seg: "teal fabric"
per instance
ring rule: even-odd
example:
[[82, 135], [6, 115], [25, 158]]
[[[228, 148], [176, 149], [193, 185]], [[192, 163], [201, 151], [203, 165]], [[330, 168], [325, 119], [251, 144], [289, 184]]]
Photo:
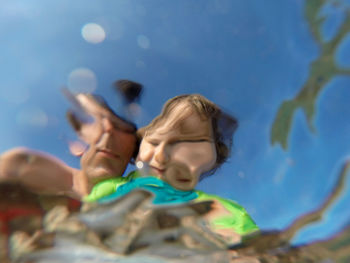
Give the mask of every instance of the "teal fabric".
[[154, 194], [153, 204], [171, 204], [187, 202], [197, 198], [198, 194], [194, 191], [185, 191], [177, 190], [167, 183], [155, 177], [140, 177], [138, 178], [132, 178], [126, 183], [118, 186], [115, 192], [102, 198], [97, 201], [100, 203], [104, 203], [109, 202], [118, 198], [130, 192], [135, 189], [140, 188], [147, 190]]

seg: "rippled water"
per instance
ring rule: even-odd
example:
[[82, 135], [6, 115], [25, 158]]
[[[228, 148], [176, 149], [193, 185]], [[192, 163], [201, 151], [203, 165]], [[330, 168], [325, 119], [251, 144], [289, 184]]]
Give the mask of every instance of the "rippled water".
[[[307, 243], [295, 247], [289, 242], [302, 228], [318, 221], [324, 216], [327, 209], [335, 203], [345, 188], [345, 183], [350, 167], [350, 160], [344, 166], [330, 195], [315, 210], [300, 216], [287, 228], [282, 231], [262, 231], [258, 234], [248, 237], [241, 243], [226, 249], [217, 244], [206, 235], [201, 236], [203, 243], [191, 248], [183, 244], [181, 239], [177, 240], [177, 233], [184, 226], [178, 225], [179, 220], [173, 220], [174, 216], [180, 218], [184, 215], [188, 216], [188, 210], [181, 212], [183, 205], [166, 207], [153, 210], [154, 218], [149, 218], [150, 207], [146, 204], [151, 196], [148, 192], [133, 192], [127, 195], [127, 199], [119, 199], [115, 202], [90, 208], [87, 212], [78, 213], [69, 211], [77, 211], [78, 207], [62, 197], [37, 196], [14, 184], [1, 184], [1, 191], [2, 231], [0, 253], [3, 262], [8, 262], [7, 256], [11, 257], [11, 262], [141, 262], [146, 262], [154, 260], [161, 262], [189, 262], [193, 261], [210, 262], [348, 262], [350, 258], [350, 229], [348, 225], [339, 232], [321, 241]], [[114, 238], [95, 237], [101, 228], [105, 229], [108, 224], [110, 233], [116, 233]], [[165, 222], [171, 232], [164, 234], [165, 228], [154, 228], [154, 223], [143, 225], [148, 220], [152, 222]], [[197, 203], [197, 207], [193, 212], [209, 208]], [[45, 232], [34, 232], [44, 226]], [[8, 241], [6, 234], [13, 233]], [[165, 241], [161, 242], [157, 235], [161, 236]], [[101, 246], [100, 240], [104, 241], [105, 246]], [[136, 245], [141, 239], [143, 245]], [[131, 203], [140, 204], [135, 208]], [[148, 237], [143, 233], [152, 232]], [[131, 216], [138, 220], [130, 220]], [[172, 236], [172, 241], [166, 238]], [[131, 200], [126, 203], [122, 200]], [[198, 227], [189, 225], [194, 229]], [[43, 208], [49, 212], [43, 212]]]
[[[245, 246], [234, 248], [242, 255], [255, 257], [264, 262], [349, 262], [349, 179], [342, 182], [344, 189], [335, 198], [318, 222], [308, 225], [308, 221], [319, 217], [309, 215], [330, 197], [349, 155], [350, 143], [349, 106], [349, 40], [350, 22], [348, 1], [307, 0], [293, 1], [285, 0], [277, 2], [212, 0], [194, 1], [188, 0], [168, 1], [161, 4], [157, 1], [117, 1], [106, 3], [92, 0], [88, 7], [84, 1], [50, 3], [40, 0], [30, 1], [3, 2], [0, 15], [2, 21], [0, 51], [2, 57], [0, 87], [1, 153], [18, 145], [49, 152], [77, 168], [79, 162], [68, 153], [68, 144], [75, 140], [75, 136], [68, 126], [64, 115], [69, 105], [60, 92], [62, 85], [73, 91], [95, 92], [105, 97], [118, 113], [123, 113], [122, 100], [116, 97], [111, 85], [116, 79], [127, 78], [134, 79], [145, 85], [145, 92], [139, 104], [133, 105], [135, 122], [141, 127], [157, 115], [166, 99], [182, 93], [201, 93], [238, 117], [240, 126], [235, 137], [233, 156], [227, 164], [213, 176], [200, 183], [201, 190], [236, 200], [245, 207], [266, 234], [248, 241]], [[47, 198], [43, 201], [27, 192], [7, 186], [1, 189], [1, 229], [4, 234], [0, 236], [2, 252], [8, 246], [6, 235], [15, 230], [26, 230], [31, 233], [42, 223], [42, 206], [51, 207], [57, 202], [68, 203], [65, 199]], [[71, 207], [78, 206], [69, 201]]]

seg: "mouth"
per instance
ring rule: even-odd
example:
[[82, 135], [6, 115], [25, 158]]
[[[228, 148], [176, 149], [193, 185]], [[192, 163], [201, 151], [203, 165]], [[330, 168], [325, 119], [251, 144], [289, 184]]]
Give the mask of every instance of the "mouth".
[[159, 168], [152, 166], [149, 167], [155, 172], [155, 175], [161, 176], [165, 173], [166, 169], [162, 168]]
[[98, 153], [108, 158], [113, 159], [120, 159], [120, 156], [107, 149], [98, 149], [97, 152]]
[[177, 178], [175, 179], [178, 183], [183, 184], [187, 184], [191, 183], [192, 180], [187, 178]]
[[182, 178], [178, 178], [175, 180], [182, 183], [187, 183], [192, 181], [190, 179]]

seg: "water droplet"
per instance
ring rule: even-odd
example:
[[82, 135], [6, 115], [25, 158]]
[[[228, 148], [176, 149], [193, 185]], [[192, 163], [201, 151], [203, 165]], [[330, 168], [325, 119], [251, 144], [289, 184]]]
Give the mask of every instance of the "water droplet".
[[144, 165], [142, 161], [138, 161], [137, 163], [136, 161], [136, 166], [138, 169], [142, 169]]
[[86, 150], [87, 146], [86, 144], [80, 141], [70, 141], [68, 142], [69, 146], [69, 149], [72, 154], [76, 156], [81, 156], [84, 152]]
[[77, 68], [70, 73], [68, 79], [68, 88], [74, 93], [90, 93], [94, 91], [97, 87], [97, 79], [93, 71], [89, 69], [85, 68]]
[[97, 44], [103, 42], [105, 39], [106, 35], [105, 31], [103, 27], [95, 23], [88, 23], [82, 27], [81, 33], [83, 38], [88, 42], [93, 44]]
[[245, 173], [241, 171], [240, 172], [239, 170], [238, 175], [240, 178], [244, 178], [245, 177]]
[[131, 116], [135, 117], [134, 118], [140, 115], [141, 113], [141, 106], [140, 108], [139, 104], [135, 103], [132, 103], [128, 105], [127, 109]]
[[140, 47], [144, 49], [148, 49], [150, 46], [150, 42], [149, 38], [144, 35], [139, 35], [137, 38], [137, 42], [139, 46]]

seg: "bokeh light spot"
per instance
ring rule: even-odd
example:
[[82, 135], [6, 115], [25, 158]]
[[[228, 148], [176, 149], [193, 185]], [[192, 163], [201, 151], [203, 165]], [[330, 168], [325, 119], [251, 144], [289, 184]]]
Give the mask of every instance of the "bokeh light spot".
[[127, 108], [128, 111], [134, 118], [140, 115], [141, 113], [141, 107], [136, 103], [132, 103], [128, 105]]
[[136, 162], [136, 166], [138, 169], [142, 169], [144, 167], [144, 163], [142, 161], [138, 161]]
[[84, 152], [86, 150], [87, 146], [86, 144], [80, 141], [69, 141], [68, 143], [70, 152], [75, 156], [81, 156]]
[[137, 38], [137, 40], [138, 46], [144, 49], [148, 49], [150, 46], [150, 42], [149, 38], [144, 35], [139, 35]]
[[77, 68], [70, 73], [68, 77], [68, 87], [71, 92], [76, 93], [87, 93], [92, 92], [96, 89], [97, 85], [97, 80], [96, 76], [92, 70], [85, 68]]
[[239, 177], [243, 179], [244, 177], [245, 179], [245, 173], [243, 171], [239, 171], [238, 174]]
[[42, 128], [46, 127], [48, 123], [48, 117], [47, 115], [42, 109], [38, 108], [28, 108], [30, 109], [25, 109], [19, 112], [16, 117], [16, 121], [18, 125], [25, 126], [30, 126]]
[[83, 26], [81, 32], [83, 38], [88, 42], [93, 44], [97, 44], [103, 42], [105, 39], [106, 35], [105, 31], [103, 27], [97, 24], [93, 23], [88, 23]]

